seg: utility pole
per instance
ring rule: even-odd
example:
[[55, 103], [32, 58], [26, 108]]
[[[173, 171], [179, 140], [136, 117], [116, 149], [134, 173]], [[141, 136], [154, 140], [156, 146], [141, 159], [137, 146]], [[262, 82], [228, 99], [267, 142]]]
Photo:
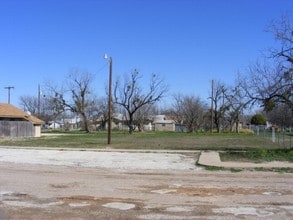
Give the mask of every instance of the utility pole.
[[8, 90], [8, 104], [10, 104], [10, 90], [15, 88], [12, 86], [8, 86], [3, 88]]
[[111, 144], [111, 138], [112, 122], [112, 57], [108, 57], [106, 53], [104, 56], [104, 59], [109, 59], [109, 80], [108, 103], [108, 144]]
[[214, 119], [213, 114], [213, 109], [214, 95], [214, 80], [212, 80], [212, 89], [211, 87], [212, 91], [211, 104], [211, 133], [213, 133], [213, 119], [214, 121], [213, 117]]
[[111, 138], [112, 122], [112, 57], [109, 57], [109, 65], [110, 63], [109, 72], [109, 93], [108, 114], [109, 119], [108, 132], [108, 144], [111, 144]]
[[41, 98], [41, 91], [40, 84], [38, 84], [38, 107], [37, 105], [38, 109], [38, 116], [40, 116], [40, 112]]

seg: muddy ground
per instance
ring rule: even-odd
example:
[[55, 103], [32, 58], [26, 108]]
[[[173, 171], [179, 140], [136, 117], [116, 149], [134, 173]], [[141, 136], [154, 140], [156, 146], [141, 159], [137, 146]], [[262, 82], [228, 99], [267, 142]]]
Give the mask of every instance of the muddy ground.
[[250, 171], [245, 171], [234, 173], [227, 171], [207, 171], [203, 169], [187, 169], [183, 170], [169, 169], [123, 169], [92, 167], [83, 167], [11, 163], [12, 162], [0, 162], [0, 219], [110, 219], [249, 219], [293, 219], [293, 174]]

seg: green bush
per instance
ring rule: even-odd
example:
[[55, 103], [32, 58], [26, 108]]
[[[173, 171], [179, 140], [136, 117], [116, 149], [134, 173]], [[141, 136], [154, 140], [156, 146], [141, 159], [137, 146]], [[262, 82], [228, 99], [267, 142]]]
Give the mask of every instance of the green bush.
[[251, 124], [256, 125], [265, 125], [266, 123], [266, 118], [261, 114], [255, 114], [251, 119]]

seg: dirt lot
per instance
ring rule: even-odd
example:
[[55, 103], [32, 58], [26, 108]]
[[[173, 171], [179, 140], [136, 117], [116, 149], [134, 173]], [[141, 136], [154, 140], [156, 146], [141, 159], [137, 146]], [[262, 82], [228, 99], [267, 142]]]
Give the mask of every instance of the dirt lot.
[[[248, 171], [236, 173], [220, 171], [206, 171], [196, 167], [192, 169], [188, 166], [184, 169], [169, 168], [168, 163], [176, 164], [173, 159], [179, 156], [178, 164], [191, 163], [190, 156], [176, 154], [170, 157], [161, 154], [162, 167], [156, 166], [147, 168], [143, 168], [144, 161], [140, 161], [141, 165], [133, 169], [126, 167], [119, 168], [115, 167], [89, 167], [73, 165], [58, 165], [8, 162], [1, 160], [5, 155], [0, 156], [0, 219], [292, 219], [293, 213], [293, 174], [284, 174], [268, 172], [254, 172]], [[133, 157], [127, 158], [127, 154], [121, 154], [125, 161], [129, 160]], [[160, 162], [154, 160], [154, 164]], [[132, 156], [136, 156], [133, 152]]]

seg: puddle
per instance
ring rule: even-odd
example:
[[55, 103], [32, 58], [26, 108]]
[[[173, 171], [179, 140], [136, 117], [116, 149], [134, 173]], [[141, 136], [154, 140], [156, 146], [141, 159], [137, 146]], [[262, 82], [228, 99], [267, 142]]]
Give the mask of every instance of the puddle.
[[174, 192], [178, 191], [174, 189], [161, 189], [159, 190], [155, 190], [151, 191], [152, 193], [165, 194], [173, 192]]
[[170, 207], [166, 208], [166, 211], [171, 212], [189, 212], [193, 210], [191, 207], [176, 206], [172, 206], [174, 207]]
[[6, 197], [13, 198], [11, 197], [17, 198], [21, 197], [25, 197], [28, 195], [25, 193], [21, 193], [9, 191], [0, 191], [0, 197]]
[[47, 208], [51, 206], [55, 206], [64, 204], [64, 203], [60, 201], [61, 202], [54, 202], [41, 204], [37, 204], [32, 202], [20, 201], [2, 201], [3, 204], [10, 206], [25, 208]]
[[0, 191], [0, 196], [4, 196], [11, 195], [14, 193], [11, 191]]
[[177, 188], [182, 187], [182, 184], [178, 183], [173, 183], [175, 184], [171, 184], [175, 187], [179, 187]]
[[217, 208], [213, 209], [214, 214], [215, 213], [219, 213], [232, 214], [236, 216], [241, 215], [254, 215], [260, 217], [265, 217], [273, 215], [275, 213], [262, 209], [258, 209], [251, 207], [229, 207], [227, 208]]
[[90, 206], [90, 204], [86, 202], [81, 202], [83, 203], [69, 203], [68, 205], [71, 207], [77, 208], [82, 207]]
[[107, 203], [103, 205], [102, 206], [104, 207], [116, 209], [123, 210], [127, 210], [135, 208], [135, 205], [130, 203], [113, 202], [112, 202], [111, 203]]
[[142, 215], [138, 216], [139, 219], [152, 220], [171, 220], [169, 219], [176, 220], [189, 220], [200, 219], [202, 218], [198, 218], [194, 216], [176, 216], [164, 214], [145, 214], [147, 215]]
[[283, 206], [279, 206], [279, 207], [288, 211], [293, 214], [293, 206], [287, 205], [281, 205]]
[[263, 195], [274, 196], [281, 196], [282, 194], [283, 193], [275, 192], [266, 192], [262, 193]]

